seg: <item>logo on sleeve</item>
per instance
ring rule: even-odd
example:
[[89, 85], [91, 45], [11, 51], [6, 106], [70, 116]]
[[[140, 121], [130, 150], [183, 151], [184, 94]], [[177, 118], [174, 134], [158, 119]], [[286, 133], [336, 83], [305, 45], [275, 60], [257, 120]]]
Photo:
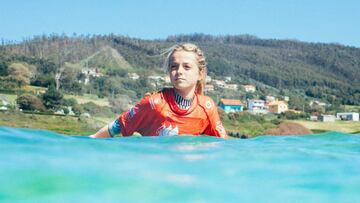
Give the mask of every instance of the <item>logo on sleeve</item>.
[[128, 113], [126, 118], [127, 120], [128, 121], [134, 117], [138, 110], [138, 107], [135, 106], [131, 108]]
[[205, 104], [206, 108], [211, 109], [212, 107], [213, 106], [211, 101], [209, 100], [207, 100]]

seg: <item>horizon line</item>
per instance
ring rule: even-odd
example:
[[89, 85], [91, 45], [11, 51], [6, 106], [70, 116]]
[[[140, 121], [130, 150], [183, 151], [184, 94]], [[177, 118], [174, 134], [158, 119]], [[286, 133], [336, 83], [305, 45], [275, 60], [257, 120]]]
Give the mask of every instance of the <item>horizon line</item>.
[[79, 38], [84, 37], [107, 36], [113, 35], [119, 37], [125, 37], [133, 39], [154, 41], [158, 40], [165, 41], [171, 37], [187, 36], [196, 35], [201, 35], [208, 36], [216, 38], [221, 37], [229, 37], [244, 36], [253, 37], [254, 39], [265, 40], [288, 41], [311, 44], [319, 44], [334, 45], [341, 46], [349, 48], [355, 48], [359, 49], [360, 46], [344, 44], [339, 42], [332, 42], [310, 41], [304, 41], [294, 38], [265, 38], [259, 37], [253, 34], [209, 34], [196, 32], [192, 33], [182, 33], [169, 35], [165, 37], [154, 38], [134, 37], [127, 34], [123, 34], [113, 33], [112, 32], [104, 34], [94, 33], [91, 34], [89, 33], [86, 34], [73, 32], [72, 34], [63, 32], [61, 33], [52, 32], [52, 33], [35, 34], [35, 35], [25, 37], [23, 36], [21, 40], [9, 39], [4, 38], [0, 36], [1, 42], [0, 46], [13, 45], [20, 44], [27, 41], [31, 41], [38, 37], [49, 37], [53, 36], [60, 37]]

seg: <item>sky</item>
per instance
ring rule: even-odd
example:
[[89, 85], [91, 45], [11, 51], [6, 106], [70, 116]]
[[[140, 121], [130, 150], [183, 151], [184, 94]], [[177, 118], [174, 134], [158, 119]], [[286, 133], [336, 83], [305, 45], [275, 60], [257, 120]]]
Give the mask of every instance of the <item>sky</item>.
[[360, 1], [356, 0], [183, 0], [179, 1], [165, 0], [38, 0], [0, 0], [0, 39], [19, 41], [38, 35], [55, 33], [71, 35], [75, 34], [116, 34], [145, 39], [163, 39], [170, 35], [201, 33], [215, 35], [232, 35], [249, 34], [265, 39], [288, 39], [309, 42], [336, 43], [360, 48]]

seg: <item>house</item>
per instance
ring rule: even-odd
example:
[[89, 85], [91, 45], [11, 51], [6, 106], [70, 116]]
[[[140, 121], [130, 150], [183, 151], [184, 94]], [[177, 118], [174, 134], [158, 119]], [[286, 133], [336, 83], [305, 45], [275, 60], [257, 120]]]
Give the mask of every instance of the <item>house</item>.
[[214, 85], [206, 84], [205, 87], [205, 89], [203, 89], [207, 92], [212, 91], [214, 91]]
[[266, 99], [265, 99], [267, 103], [269, 103], [276, 100], [277, 99], [273, 96], [268, 95], [267, 97], [266, 95]]
[[136, 73], [128, 73], [128, 77], [133, 80], [135, 80], [139, 79], [139, 75]]
[[314, 115], [311, 115], [309, 119], [311, 120], [309, 121], [317, 121], [318, 120], [318, 116]]
[[209, 77], [207, 74], [206, 79], [206, 84], [211, 83], [212, 79], [210, 75]]
[[325, 122], [334, 122], [336, 117], [333, 115], [320, 115], [319, 118], [320, 121]]
[[225, 84], [224, 88], [227, 89], [237, 90], [238, 86], [237, 84]]
[[83, 68], [81, 71], [81, 73], [85, 75], [87, 77], [91, 76], [94, 77], [101, 77], [102, 75], [97, 68]]
[[146, 77], [151, 80], [158, 81], [164, 81], [164, 78], [162, 76], [156, 75], [153, 75]]
[[321, 113], [317, 112], [312, 112], [310, 116], [310, 120], [312, 121], [316, 121], [320, 120], [320, 117]]
[[231, 77], [229, 76], [228, 76], [224, 77], [224, 78], [226, 82], [230, 82], [231, 81]]
[[[99, 77], [103, 76], [98, 70], [97, 68], [83, 68], [82, 70], [81, 68], [81, 73], [85, 76], [84, 83], [85, 85], [89, 83], [90, 79], [90, 76], [95, 77]], [[81, 82], [81, 81], [82, 80], [78, 81]], [[58, 77], [60, 77], [59, 75]]]
[[225, 81], [219, 80], [217, 80], [213, 79], [212, 82], [215, 86], [219, 87], [224, 88], [226, 85]]
[[252, 99], [248, 99], [247, 106], [249, 112], [251, 113], [258, 114], [258, 113], [265, 114], [267, 113], [267, 108], [265, 104], [266, 104], [264, 100]]
[[243, 105], [241, 101], [240, 100], [226, 99], [221, 99], [219, 107], [220, 106], [226, 113], [235, 112], [233, 113], [238, 112], [244, 111], [243, 110]]
[[283, 113], [284, 112], [288, 111], [288, 106], [287, 102], [283, 101], [276, 100], [274, 101], [273, 101], [269, 103], [268, 104], [268, 110], [270, 113], [279, 114]]
[[312, 108], [310, 109], [315, 109], [317, 111], [325, 112], [326, 104], [326, 103], [318, 101], [314, 100], [316, 101], [311, 101], [309, 104], [309, 106]]
[[154, 87], [163, 86], [164, 81], [165, 83], [165, 78], [163, 76], [157, 75], [151, 75], [147, 77], [150, 81], [150, 85], [152, 85]]
[[352, 112], [348, 112], [346, 113], [337, 113], [336, 115], [337, 119], [342, 120], [355, 121], [359, 121], [359, 113]]
[[315, 100], [316, 101], [310, 101], [309, 105], [312, 107], [313, 106], [321, 106], [325, 107], [326, 105], [326, 103]]
[[243, 85], [243, 86], [245, 90], [245, 92], [255, 92], [256, 90], [255, 86], [251, 85]]

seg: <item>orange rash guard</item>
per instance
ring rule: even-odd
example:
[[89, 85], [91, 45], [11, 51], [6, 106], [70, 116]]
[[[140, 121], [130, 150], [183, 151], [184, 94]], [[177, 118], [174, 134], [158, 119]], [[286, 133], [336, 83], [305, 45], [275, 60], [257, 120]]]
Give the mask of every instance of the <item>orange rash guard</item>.
[[197, 135], [205, 134], [206, 135], [226, 138], [226, 132], [220, 120], [216, 106], [211, 98], [207, 96], [196, 94], [191, 106], [187, 110], [180, 109], [176, 103], [173, 88], [166, 88], [159, 92], [144, 96], [143, 99], [128, 111], [120, 115], [118, 119], [121, 126], [121, 132], [123, 136], [129, 136], [136, 132], [137, 132], [144, 136], [169, 136], [186, 134]]

